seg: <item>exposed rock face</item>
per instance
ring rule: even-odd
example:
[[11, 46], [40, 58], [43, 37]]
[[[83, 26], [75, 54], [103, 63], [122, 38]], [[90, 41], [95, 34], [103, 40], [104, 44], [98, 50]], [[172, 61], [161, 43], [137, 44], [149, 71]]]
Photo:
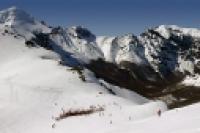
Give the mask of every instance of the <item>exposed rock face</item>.
[[75, 27], [72, 27], [67, 30], [69, 30], [69, 34], [72, 36], [76, 37], [80, 39], [87, 39], [89, 41], [95, 41], [96, 37], [94, 34], [93, 34], [87, 29], [83, 27], [79, 26]]
[[[132, 41], [137, 50], [129, 50], [133, 53], [138, 53], [133, 57], [140, 57], [142, 63], [138, 62], [135, 58], [131, 58], [118, 61], [119, 62], [113, 61], [113, 67], [108, 63], [104, 61], [92, 61], [89, 68], [96, 73], [97, 76], [106, 80], [107, 81], [117, 85], [123, 87], [133, 90], [146, 97], [156, 99], [158, 98], [166, 101], [171, 108], [174, 107], [181, 106], [200, 100], [199, 95], [198, 87], [180, 85], [181, 81], [185, 78], [186, 75], [190, 75], [190, 76], [199, 74], [199, 49], [200, 39], [199, 37], [200, 33], [197, 29], [180, 28], [176, 26], [161, 26], [156, 28], [150, 29], [139, 36], [134, 38]], [[122, 46], [128, 42], [124, 40], [122, 41], [116, 41], [119, 37], [115, 37], [109, 44], [112, 45]], [[125, 55], [130, 52], [123, 50], [126, 46], [118, 48], [121, 48]], [[132, 43], [128, 43], [128, 48], [131, 47]], [[112, 50], [111, 52], [116, 53], [118, 52]], [[99, 66], [108, 66], [106, 67], [97, 67]], [[108, 45], [107, 41], [104, 45]], [[115, 72], [115, 75], [110, 74]]]
[[[1, 34], [8, 34], [25, 40], [26, 45], [30, 47], [36, 46], [45, 48], [53, 51], [60, 55], [62, 58], [61, 64], [65, 65], [85, 67], [93, 71], [97, 77], [118, 86], [123, 87], [135, 91], [144, 96], [150, 98], [158, 98], [167, 101], [171, 106], [175, 107], [179, 102], [182, 103], [180, 99], [184, 98], [186, 102], [193, 97], [198, 97], [199, 91], [196, 90], [198, 87], [187, 87], [180, 85], [181, 81], [187, 76], [194, 76], [200, 74], [200, 30], [189, 28], [181, 28], [177, 26], [170, 25], [172, 26], [161, 25], [161, 26], [149, 29], [139, 36], [137, 36], [130, 34], [114, 37], [100, 37], [96, 36], [86, 28], [79, 26], [65, 29], [61, 27], [50, 28], [47, 24], [36, 20], [25, 12], [16, 8], [11, 8], [0, 12], [0, 28]], [[191, 96], [186, 96], [188, 91], [196, 93], [191, 93]], [[172, 103], [171, 101], [177, 101]]]
[[[179, 84], [185, 77], [187, 75], [199, 74], [199, 47], [200, 39], [176, 30], [168, 29], [169, 31], [168, 37], [162, 35], [157, 29], [150, 29], [137, 37], [131, 34], [123, 36], [111, 38], [107, 41], [108, 38], [104, 37], [100, 41], [90, 32], [86, 29], [81, 27], [73, 27], [66, 30], [60, 27], [56, 28], [53, 28], [51, 34], [37, 34], [32, 41], [36, 44], [45, 48], [53, 50], [60, 54], [64, 54], [63, 58], [63, 64], [67, 65], [72, 64], [71, 62], [77, 62], [75, 64], [89, 69], [95, 73], [96, 77], [104, 80], [115, 85], [135, 91], [140, 94], [151, 99], [160, 99], [168, 103], [170, 108], [181, 106], [200, 100], [199, 95], [198, 87], [184, 86]], [[192, 94], [187, 97], [187, 93]]]

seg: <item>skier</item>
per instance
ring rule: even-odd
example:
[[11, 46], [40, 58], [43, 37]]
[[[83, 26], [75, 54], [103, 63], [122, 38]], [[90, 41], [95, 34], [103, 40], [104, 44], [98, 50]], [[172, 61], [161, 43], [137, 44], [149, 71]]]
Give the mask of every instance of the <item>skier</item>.
[[161, 114], [161, 112], [160, 108], [157, 112], [157, 113], [160, 118]]

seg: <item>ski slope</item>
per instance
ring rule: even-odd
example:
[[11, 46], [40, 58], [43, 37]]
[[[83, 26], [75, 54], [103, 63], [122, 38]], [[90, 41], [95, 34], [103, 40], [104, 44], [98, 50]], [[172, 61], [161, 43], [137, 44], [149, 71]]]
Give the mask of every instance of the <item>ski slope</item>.
[[131, 132], [138, 133], [199, 133], [200, 131], [200, 119], [199, 115], [200, 111], [200, 103], [192, 105], [182, 108], [178, 108], [164, 113], [159, 117], [160, 116], [155, 116], [145, 119], [136, 121], [121, 123], [120, 125], [116, 125], [117, 128], [114, 129], [110, 131], [107, 132], [110, 133], [125, 133], [123, 132], [129, 133], [133, 133]]
[[[157, 115], [157, 110], [160, 109], [165, 112], [166, 108], [165, 103], [150, 101], [133, 92], [123, 89], [120, 91], [118, 87], [110, 86], [117, 95], [113, 95], [106, 89], [100, 85], [100, 81], [97, 80], [89, 70], [84, 70], [84, 74], [86, 78], [86, 82], [83, 82], [76, 71], [72, 71], [70, 67], [63, 66], [58, 63], [60, 59], [59, 55], [42, 48], [29, 48], [25, 46], [23, 38], [17, 39], [9, 35], [0, 36], [1, 43], [0, 48], [0, 113], [0, 133], [21, 133], [52, 132], [60, 133], [70, 131], [75, 133], [92, 131], [93, 132], [103, 132], [114, 127], [111, 123], [122, 123], [132, 118], [139, 120], [153, 115]], [[59, 116], [63, 109], [65, 110], [74, 109], [86, 109], [91, 106], [102, 106], [104, 109], [102, 117], [99, 113], [83, 116], [77, 116], [64, 119], [60, 121], [56, 121], [55, 118]], [[55, 128], [51, 127], [55, 124]], [[76, 128], [78, 124], [80, 128]], [[94, 127], [91, 129], [88, 127]]]
[[[90, 132], [97, 133], [145, 133], [149, 132], [156, 133], [196, 133], [200, 132], [200, 119], [199, 115], [200, 111], [200, 103], [182, 108], [168, 111], [165, 103], [158, 101], [152, 101], [145, 98], [132, 91], [117, 87], [110, 84], [101, 79], [96, 79], [93, 73], [85, 68], [80, 72], [71, 67], [67, 66], [61, 65], [62, 55], [59, 50], [50, 51], [38, 46], [34, 47], [27, 47], [24, 42], [34, 36], [33, 32], [49, 33], [51, 29], [24, 12], [13, 7], [0, 12], [0, 113], [0, 133], [86, 133]], [[91, 59], [105, 58], [106, 61], [118, 63], [122, 60], [131, 61], [141, 65], [147, 64], [143, 48], [138, 44], [138, 40], [132, 35], [123, 36], [115, 38], [103, 37], [96, 38], [85, 29], [81, 27], [72, 27], [50, 36], [54, 43], [63, 49], [64, 52], [71, 52], [80, 61], [86, 62]], [[57, 120], [60, 115], [68, 111], [85, 110], [95, 108], [97, 110], [88, 114], [69, 117]], [[186, 78], [184, 84], [195, 83], [197, 87], [199, 82], [196, 79]], [[166, 30], [166, 26], [156, 29], [164, 35], [163, 28]], [[187, 34], [193, 34], [192, 29], [188, 30]], [[90, 38], [79, 38], [86, 34]], [[159, 110], [161, 111], [161, 116], [157, 115]], [[78, 33], [77, 30], [81, 30], [81, 34]], [[4, 33], [6, 29], [9, 33]], [[70, 64], [71, 59], [67, 60]], [[82, 79], [84, 77], [85, 81]]]

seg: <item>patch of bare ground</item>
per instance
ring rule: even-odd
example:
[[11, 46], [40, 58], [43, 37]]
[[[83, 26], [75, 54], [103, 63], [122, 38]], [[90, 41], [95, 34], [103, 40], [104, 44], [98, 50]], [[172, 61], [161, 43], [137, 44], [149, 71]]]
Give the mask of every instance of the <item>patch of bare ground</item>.
[[55, 120], [58, 121], [68, 118], [68, 117], [79, 116], [87, 115], [92, 114], [98, 112], [104, 111], [105, 109], [103, 107], [99, 106], [98, 107], [94, 106], [90, 106], [89, 108], [83, 109], [72, 109], [66, 110], [62, 109], [62, 113], [57, 117], [56, 116]]

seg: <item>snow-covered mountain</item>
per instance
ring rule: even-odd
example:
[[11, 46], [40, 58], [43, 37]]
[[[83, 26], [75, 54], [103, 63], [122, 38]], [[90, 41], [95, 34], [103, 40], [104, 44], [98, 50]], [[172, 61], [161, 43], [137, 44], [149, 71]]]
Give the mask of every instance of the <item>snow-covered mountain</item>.
[[23, 37], [27, 39], [29, 39], [33, 37], [33, 32], [50, 32], [50, 29], [44, 24], [38, 21], [37, 21], [31, 16], [24, 11], [19, 9], [15, 7], [12, 7], [5, 10], [1, 11], [0, 12], [0, 27], [3, 31], [3, 29], [11, 33], [15, 33], [22, 36]]
[[[81, 26], [76, 26], [68, 28], [48, 26], [45, 22], [39, 21], [24, 11], [15, 7], [0, 11], [0, 113], [0, 133], [33, 133], [42, 132], [46, 133], [53, 132], [57, 133], [70, 132], [76, 133], [85, 132], [106, 133], [130, 131], [127, 132], [149, 132], [151, 127], [143, 126], [151, 123], [158, 124], [163, 128], [169, 126], [168, 118], [173, 120], [186, 115], [187, 122], [181, 122], [180, 125], [185, 125], [192, 121], [197, 116], [200, 110], [196, 110], [199, 104], [184, 108], [179, 111], [174, 110], [164, 113], [167, 109], [166, 103], [172, 108], [190, 104], [200, 100], [199, 81], [199, 56], [200, 30], [189, 28], [183, 28], [176, 26], [168, 26], [164, 25], [150, 29], [138, 36], [131, 34], [113, 37], [97, 36], [87, 29]], [[193, 125], [189, 126], [182, 130], [175, 123], [171, 123], [170, 131], [177, 132], [185, 130], [194, 132], [198, 130], [198, 125]], [[158, 130], [151, 130], [159, 133], [164, 131], [159, 128]], [[188, 117], [193, 112], [194, 117]], [[197, 123], [200, 121], [195, 119]]]

